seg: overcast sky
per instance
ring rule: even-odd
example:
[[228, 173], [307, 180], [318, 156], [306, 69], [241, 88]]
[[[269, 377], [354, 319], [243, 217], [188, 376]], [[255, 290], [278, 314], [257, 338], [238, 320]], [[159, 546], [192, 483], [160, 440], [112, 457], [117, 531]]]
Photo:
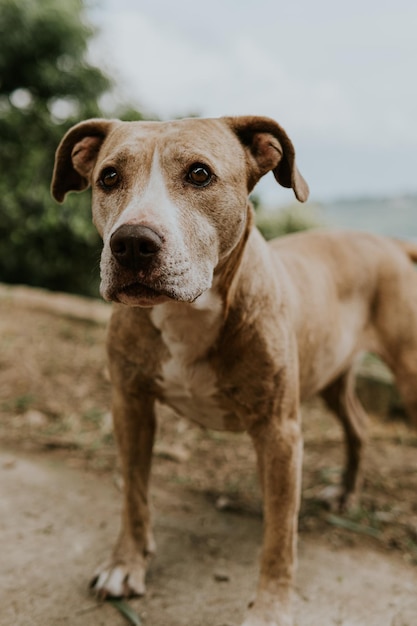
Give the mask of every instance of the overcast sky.
[[[89, 14], [91, 20], [102, 31], [91, 47], [91, 58], [117, 80], [119, 99], [133, 101], [140, 109], [165, 119], [192, 114], [207, 116], [254, 114], [272, 116], [285, 128], [295, 144], [300, 169], [310, 184], [313, 200], [343, 196], [417, 193], [417, 0], [285, 0], [99, 0]], [[274, 187], [271, 178], [261, 189], [270, 201], [291, 202], [291, 193]]]

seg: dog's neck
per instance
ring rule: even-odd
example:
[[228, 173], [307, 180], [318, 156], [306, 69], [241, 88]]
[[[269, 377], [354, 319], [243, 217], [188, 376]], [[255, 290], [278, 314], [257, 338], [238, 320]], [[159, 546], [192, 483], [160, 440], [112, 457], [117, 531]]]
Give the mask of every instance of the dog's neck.
[[223, 319], [223, 302], [215, 281], [214, 285], [197, 298], [194, 303], [187, 303], [169, 302], [154, 307], [151, 314], [151, 320], [153, 324], [161, 333], [162, 338], [172, 357], [176, 357], [186, 361], [191, 362], [200, 358], [209, 351], [216, 341], [219, 334]]
[[219, 266], [216, 271], [215, 275], [220, 286], [219, 291], [224, 305], [223, 310], [224, 318], [226, 318], [233, 299], [237, 284], [239, 275], [239, 271], [241, 264], [244, 252], [250, 233], [254, 226], [254, 215], [252, 206], [248, 201], [247, 210], [246, 224], [244, 232], [237, 245], [227, 257]]

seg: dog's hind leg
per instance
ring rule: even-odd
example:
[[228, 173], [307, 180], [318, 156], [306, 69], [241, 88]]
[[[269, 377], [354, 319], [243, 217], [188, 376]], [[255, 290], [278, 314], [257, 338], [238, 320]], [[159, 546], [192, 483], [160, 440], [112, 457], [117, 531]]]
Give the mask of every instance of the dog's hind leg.
[[417, 430], [417, 345], [414, 349], [412, 344], [413, 342], [411, 336], [408, 346], [397, 352], [395, 360], [389, 360], [389, 365], [393, 373], [397, 387], [404, 404], [405, 409], [411, 424]]
[[401, 258], [394, 268], [395, 272], [383, 282], [378, 296], [374, 322], [375, 335], [378, 342], [378, 352], [394, 374], [396, 384], [401, 396], [411, 423], [417, 430], [417, 273], [415, 268], [407, 259]]
[[367, 416], [355, 392], [355, 375], [354, 368], [351, 368], [323, 390], [321, 394], [327, 405], [339, 420], [343, 428], [345, 437], [346, 462], [343, 475], [342, 490], [339, 502], [339, 506], [342, 511], [356, 506], [361, 484], [361, 463], [367, 432]]

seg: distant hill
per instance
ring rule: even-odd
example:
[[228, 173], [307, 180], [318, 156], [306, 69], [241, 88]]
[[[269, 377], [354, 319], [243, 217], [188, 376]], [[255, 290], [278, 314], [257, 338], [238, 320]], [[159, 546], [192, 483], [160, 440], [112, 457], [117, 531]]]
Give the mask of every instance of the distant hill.
[[351, 228], [417, 240], [417, 194], [382, 198], [372, 197], [341, 199], [325, 202], [321, 202], [318, 206], [323, 221], [326, 225], [345, 228]]

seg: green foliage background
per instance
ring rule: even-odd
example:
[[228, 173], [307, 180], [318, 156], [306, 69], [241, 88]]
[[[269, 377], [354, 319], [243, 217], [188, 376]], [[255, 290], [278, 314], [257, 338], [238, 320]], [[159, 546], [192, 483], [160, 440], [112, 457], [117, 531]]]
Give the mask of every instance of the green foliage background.
[[263, 209], [261, 205], [256, 211], [256, 220], [257, 226], [267, 240], [280, 236], [326, 225], [325, 224], [319, 206], [312, 204], [303, 205], [297, 204], [292, 204], [279, 210], [270, 211]]
[[[82, 119], [102, 115], [99, 104], [100, 97], [112, 88], [111, 80], [98, 69], [86, 61], [87, 44], [94, 33], [85, 16], [85, 3], [81, 0], [0, 0], [0, 282], [22, 283], [90, 295], [98, 295], [98, 263], [100, 252], [99, 238], [91, 222], [89, 194], [71, 195], [61, 207], [52, 200], [49, 190], [55, 151], [60, 140], [68, 128]], [[141, 118], [140, 113], [130, 108], [129, 117]], [[115, 112], [121, 118], [124, 112]]]

